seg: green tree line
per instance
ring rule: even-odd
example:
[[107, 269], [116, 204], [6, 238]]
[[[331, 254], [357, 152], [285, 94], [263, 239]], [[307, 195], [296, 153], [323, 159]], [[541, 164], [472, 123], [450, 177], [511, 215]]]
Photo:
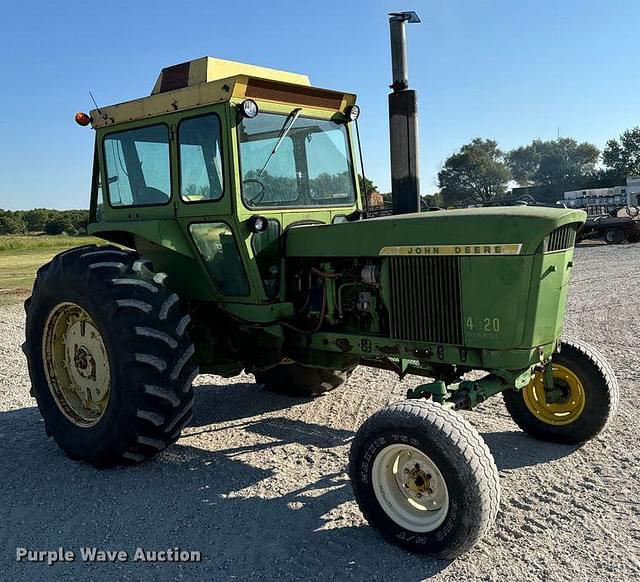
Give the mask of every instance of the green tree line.
[[608, 140], [602, 152], [593, 144], [565, 137], [554, 140], [533, 140], [530, 144], [507, 151], [501, 150], [495, 140], [475, 138], [447, 159], [438, 175], [439, 193], [431, 199], [431, 204], [450, 205], [485, 204], [507, 198], [509, 185], [514, 181], [520, 186], [536, 186], [536, 199], [540, 202], [554, 202], [561, 198], [565, 191], [590, 188], [608, 187], [625, 184], [627, 175], [640, 175], [640, 126], [625, 131], [617, 138]]
[[56, 235], [64, 233], [72, 235], [86, 232], [89, 216], [88, 210], [60, 210], [37, 208], [38, 209], [13, 211], [0, 209], [0, 235], [16, 234], [41, 233]]

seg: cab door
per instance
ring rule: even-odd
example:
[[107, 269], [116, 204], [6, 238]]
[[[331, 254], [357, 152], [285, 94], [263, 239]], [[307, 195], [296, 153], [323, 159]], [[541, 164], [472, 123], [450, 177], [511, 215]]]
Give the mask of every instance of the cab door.
[[234, 214], [233, 195], [233, 183], [229, 168], [231, 155], [227, 127], [228, 108], [224, 105], [217, 105], [186, 113], [180, 116], [175, 128], [176, 166], [176, 215], [183, 231], [192, 244], [200, 262], [200, 268], [207, 273], [212, 288], [206, 291], [209, 300], [251, 302], [254, 298], [246, 269], [247, 257], [240, 242], [240, 226]]

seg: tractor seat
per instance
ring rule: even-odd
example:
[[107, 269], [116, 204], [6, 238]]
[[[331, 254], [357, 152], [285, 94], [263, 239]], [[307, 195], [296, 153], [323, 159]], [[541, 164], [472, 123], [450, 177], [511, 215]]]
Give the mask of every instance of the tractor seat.
[[164, 204], [169, 201], [169, 195], [162, 191], [156, 188], [150, 187], [145, 187], [138, 190], [137, 195], [137, 204], [141, 205]]

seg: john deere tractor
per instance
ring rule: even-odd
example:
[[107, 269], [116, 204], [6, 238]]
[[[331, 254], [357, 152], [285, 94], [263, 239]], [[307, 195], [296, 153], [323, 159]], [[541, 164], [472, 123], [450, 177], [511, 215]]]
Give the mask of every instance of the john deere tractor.
[[619, 392], [611, 368], [597, 352], [582, 341], [561, 338], [576, 232], [586, 217], [580, 210], [515, 207], [418, 212], [416, 97], [407, 82], [403, 28], [416, 14], [391, 15], [394, 80], [389, 98], [394, 215], [371, 219], [366, 202], [357, 126], [359, 111], [354, 94], [313, 87], [306, 76], [211, 58], [202, 58], [163, 69], [150, 96], [76, 115], [77, 121], [96, 130], [89, 233], [114, 244], [84, 246], [63, 252], [39, 270], [31, 298], [27, 300], [26, 351], [33, 389], [46, 429], [70, 458], [102, 466], [142, 462], [175, 442], [191, 418], [194, 399], [192, 381], [199, 372], [229, 377], [248, 371], [265, 387], [292, 395], [317, 396], [343, 385], [357, 365], [426, 377], [425, 383], [365, 421], [351, 444], [349, 471], [356, 499], [365, 517], [387, 540], [412, 550], [450, 559], [473, 547], [495, 518], [499, 503], [498, 473], [490, 451], [477, 432], [460, 414], [499, 392], [516, 424], [534, 437], [552, 442], [580, 444], [598, 435], [614, 412]]

